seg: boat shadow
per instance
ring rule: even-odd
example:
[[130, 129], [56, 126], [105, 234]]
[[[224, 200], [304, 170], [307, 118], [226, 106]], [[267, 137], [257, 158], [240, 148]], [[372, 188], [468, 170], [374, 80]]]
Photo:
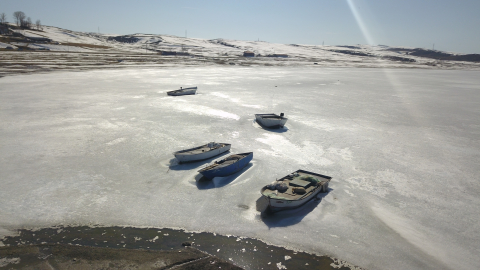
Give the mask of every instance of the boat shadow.
[[258, 129], [262, 129], [268, 131], [278, 133], [283, 133], [288, 131], [289, 130], [288, 127], [284, 126], [280, 128], [269, 128], [262, 125], [255, 120], [257, 119], [254, 119], [252, 123], [253, 126]]
[[246, 171], [254, 165], [250, 162], [240, 171], [231, 175], [223, 177], [216, 177], [212, 179], [207, 178], [200, 174], [199, 174], [195, 176], [196, 184], [197, 188], [200, 190], [219, 188], [223, 187], [229, 184]]
[[286, 227], [294, 225], [300, 223], [306, 215], [307, 215], [311, 212], [321, 203], [322, 199], [330, 193], [333, 189], [329, 188], [328, 192], [323, 193], [319, 193], [315, 198], [311, 200], [301, 207], [289, 210], [284, 210], [277, 212], [272, 212], [268, 210], [261, 213], [261, 219], [269, 228], [280, 227]]
[[229, 154], [231, 154], [229, 150], [218, 155], [208, 159], [197, 161], [185, 163], [179, 163], [177, 159], [175, 158], [170, 159], [169, 164], [169, 170], [173, 170], [177, 171], [184, 170], [189, 170], [196, 169], [210, 163], [214, 160]]

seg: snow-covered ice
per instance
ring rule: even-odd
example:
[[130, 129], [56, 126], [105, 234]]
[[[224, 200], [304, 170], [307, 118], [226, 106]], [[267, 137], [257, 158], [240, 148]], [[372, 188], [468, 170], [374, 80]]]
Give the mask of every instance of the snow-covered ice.
[[[478, 269], [480, 246], [479, 178], [480, 160], [480, 77], [478, 71], [462, 71], [304, 67], [179, 67], [175, 68], [134, 68], [12, 76], [0, 78], [0, 233], [17, 228], [75, 224], [87, 224], [174, 227], [261, 239], [269, 243], [332, 256], [369, 269]], [[304, 169], [332, 176], [331, 191], [318, 203], [312, 201], [303, 208], [264, 218], [254, 209], [262, 186], [297, 169]], [[232, 153], [254, 151], [253, 161], [241, 174], [200, 183], [196, 182], [197, 172], [206, 162], [176, 166], [172, 152], [211, 141], [232, 143]], [[284, 130], [271, 131], [262, 129], [253, 123], [255, 113], [284, 112], [289, 119]], [[180, 87], [198, 86], [198, 94], [193, 96], [169, 97], [165, 92]]]

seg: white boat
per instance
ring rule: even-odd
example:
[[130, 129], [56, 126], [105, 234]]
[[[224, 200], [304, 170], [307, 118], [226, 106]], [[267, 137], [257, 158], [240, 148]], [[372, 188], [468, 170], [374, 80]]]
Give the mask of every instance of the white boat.
[[303, 170], [298, 170], [282, 178], [277, 180], [273, 183], [266, 186], [261, 189], [262, 197], [257, 202], [257, 210], [262, 211], [268, 210], [275, 212], [300, 207], [312, 199], [315, 198], [318, 193], [328, 191], [328, 184], [331, 179], [331, 177]]
[[256, 120], [261, 126], [268, 128], [282, 128], [285, 124], [287, 122], [288, 118], [284, 117], [284, 112], [279, 115], [277, 115], [273, 113], [268, 113], [270, 114], [255, 114]]
[[197, 89], [197, 87], [182, 88], [181, 86], [181, 88], [177, 90], [169, 91], [168, 90], [167, 95], [173, 96], [188, 95], [194, 95], [196, 93]]
[[230, 150], [231, 144], [211, 142], [205, 145], [200, 146], [175, 152], [174, 154], [177, 159], [180, 163], [192, 162], [207, 159], [213, 157]]

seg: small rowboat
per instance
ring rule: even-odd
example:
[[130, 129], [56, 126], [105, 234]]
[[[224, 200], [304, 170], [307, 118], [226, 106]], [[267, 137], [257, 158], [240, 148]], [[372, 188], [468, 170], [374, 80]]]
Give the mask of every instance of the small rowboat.
[[271, 113], [269, 114], [255, 114], [256, 120], [261, 126], [268, 128], [280, 128], [284, 127], [285, 123], [287, 122], [288, 118], [284, 117], [284, 112], [279, 115], [273, 114], [275, 113]]
[[194, 95], [196, 93], [197, 89], [197, 87], [182, 88], [181, 86], [181, 88], [177, 90], [169, 91], [168, 90], [167, 95], [173, 96], [190, 95]]
[[210, 143], [196, 147], [179, 151], [173, 153], [178, 161], [181, 163], [192, 162], [207, 159], [225, 152], [230, 150], [232, 144], [210, 142]]
[[215, 177], [221, 177], [233, 174], [241, 170], [252, 160], [253, 156], [253, 152], [247, 152], [249, 153], [244, 153], [231, 155], [219, 161], [215, 161], [215, 163], [208, 166], [198, 171], [202, 175], [207, 178], [212, 179]]
[[[319, 192], [328, 192], [328, 184], [332, 177], [319, 174], [303, 170], [298, 170], [290, 174], [277, 180], [273, 183], [265, 186], [261, 189], [262, 198], [257, 201], [257, 208], [260, 212], [268, 209], [273, 212], [300, 207], [315, 197]], [[259, 204], [264, 206], [259, 208]]]

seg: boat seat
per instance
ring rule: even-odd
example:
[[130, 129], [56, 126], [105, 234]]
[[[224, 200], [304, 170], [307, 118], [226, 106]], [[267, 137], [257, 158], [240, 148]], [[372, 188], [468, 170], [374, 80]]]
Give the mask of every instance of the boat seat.
[[243, 158], [243, 156], [239, 155], [232, 155], [225, 160], [237, 160]]

